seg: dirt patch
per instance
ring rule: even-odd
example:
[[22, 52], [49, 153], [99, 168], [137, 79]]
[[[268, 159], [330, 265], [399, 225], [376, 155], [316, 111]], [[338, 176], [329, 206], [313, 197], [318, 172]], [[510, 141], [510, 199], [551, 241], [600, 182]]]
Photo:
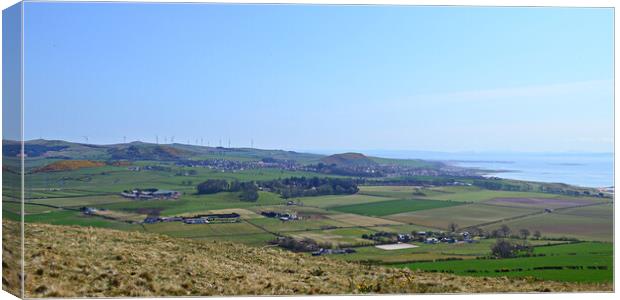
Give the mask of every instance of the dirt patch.
[[305, 220], [321, 220], [326, 219], [328, 218], [324, 215], [312, 213], [297, 213], [298, 217], [299, 217]]
[[404, 249], [417, 248], [418, 246], [416, 245], [404, 243], [400, 243], [396, 244], [391, 244], [381, 245], [377, 245], [374, 247], [384, 250], [399, 250]]

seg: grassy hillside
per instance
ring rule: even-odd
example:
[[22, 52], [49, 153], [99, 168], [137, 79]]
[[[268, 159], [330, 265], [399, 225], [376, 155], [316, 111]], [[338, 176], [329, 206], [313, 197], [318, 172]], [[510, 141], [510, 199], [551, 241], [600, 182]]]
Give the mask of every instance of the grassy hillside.
[[[389, 269], [373, 266], [366, 266], [333, 260], [326, 257], [311, 257], [271, 248], [250, 247], [226, 242], [206, 242], [173, 238], [160, 235], [80, 227], [72, 227], [36, 224], [26, 224], [25, 264], [26, 276], [26, 297], [160, 296], [185, 295], [335, 294], [376, 293], [443, 293], [509, 291], [589, 291], [612, 290], [611, 284], [584, 284], [548, 282], [502, 278], [480, 278], [416, 272], [404, 269]], [[3, 230], [7, 236], [20, 230], [17, 222], [3, 221]], [[3, 256], [8, 257], [7, 249], [15, 249], [19, 241], [15, 239], [4, 239]], [[16, 281], [3, 279], [3, 289], [14, 290]], [[5, 274], [15, 274], [15, 270], [9, 270], [14, 264], [5, 264]]]
[[336, 154], [325, 157], [321, 159], [321, 162], [328, 165], [335, 165], [343, 167], [361, 167], [372, 166], [377, 165], [377, 163], [364, 155], [360, 153], [344, 153], [340, 154]]

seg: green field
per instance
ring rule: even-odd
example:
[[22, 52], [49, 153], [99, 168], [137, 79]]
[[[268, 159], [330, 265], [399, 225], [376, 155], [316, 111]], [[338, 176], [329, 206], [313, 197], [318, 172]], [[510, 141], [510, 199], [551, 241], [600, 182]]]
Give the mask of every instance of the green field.
[[482, 202], [497, 198], [558, 198], [562, 196], [547, 193], [527, 192], [498, 191], [492, 190], [485, 190], [474, 187], [442, 187], [432, 189], [432, 191], [436, 191], [440, 193], [428, 195], [429, 198], [437, 200], [447, 200], [469, 202]]
[[348, 205], [368, 203], [381, 202], [389, 200], [394, 200], [394, 198], [391, 198], [379, 196], [372, 196], [360, 194], [359, 193], [352, 195], [331, 195], [327, 196], [307, 197], [297, 198], [296, 200], [300, 201], [306, 206], [313, 206], [323, 208], [328, 208]]
[[264, 231], [245, 222], [214, 224], [186, 224], [179, 222], [168, 222], [170, 223], [144, 224], [145, 231], [169, 235], [174, 237], [193, 238], [197, 238], [216, 237], [225, 238], [229, 236], [248, 236], [265, 233]]
[[[342, 213], [334, 214], [326, 215], [326, 217], [335, 220], [356, 226], [385, 226], [402, 225], [404, 224], [396, 221], [379, 218], [366, 216], [356, 214]], [[410, 232], [411, 230], [407, 231]]]
[[438, 208], [455, 206], [463, 204], [458, 202], [446, 201], [424, 200], [414, 199], [408, 200], [402, 199], [404, 200], [392, 200], [379, 202], [338, 206], [331, 209], [347, 213], [351, 213], [369, 216], [384, 216], [404, 212], [427, 210]]
[[407, 212], [385, 216], [386, 218], [402, 222], [431, 227], [445, 230], [450, 223], [456, 223], [459, 227], [464, 227], [498, 221], [509, 218], [531, 214], [541, 211], [540, 209], [503, 207], [480, 204], [469, 204], [464, 205], [440, 208], [430, 210]]
[[189, 212], [233, 208], [243, 208], [260, 205], [268, 205], [281, 204], [285, 201], [273, 193], [263, 192], [259, 192], [259, 199], [255, 202], [246, 202], [239, 200], [239, 193], [222, 193], [207, 195], [195, 195], [191, 194], [182, 196], [179, 200], [163, 200], [133, 201], [100, 205], [100, 207], [113, 210], [134, 211], [144, 211], [145, 209], [158, 211], [161, 216], [172, 216]]
[[444, 272], [470, 276], [487, 276], [530, 277], [534, 279], [577, 282], [607, 282], [613, 279], [613, 246], [609, 243], [577, 243], [533, 248], [535, 254], [545, 256], [511, 258], [505, 259], [484, 259], [412, 263], [397, 265], [401, 267], [432, 272]]
[[282, 221], [272, 218], [263, 218], [259, 219], [248, 220], [250, 223], [265, 229], [266, 231], [283, 233], [295, 231], [302, 231], [319, 230], [333, 228], [352, 227], [349, 224], [330, 219], [308, 220]]

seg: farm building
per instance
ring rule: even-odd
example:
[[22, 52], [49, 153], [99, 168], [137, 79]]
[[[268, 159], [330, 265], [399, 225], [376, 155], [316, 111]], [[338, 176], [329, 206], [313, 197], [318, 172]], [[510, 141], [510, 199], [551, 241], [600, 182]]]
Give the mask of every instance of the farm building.
[[298, 220], [299, 218], [296, 213], [283, 213], [277, 212], [270, 211], [266, 212], [261, 212], [261, 216], [262, 215], [269, 218], [277, 218], [281, 220], [282, 221], [289, 221]]
[[143, 222], [145, 224], [154, 224], [162, 221], [162, 219], [158, 217], [150, 216], [146, 218], [145, 218]]
[[343, 249], [324, 249], [322, 248], [317, 251], [313, 252], [312, 251], [312, 256], [317, 256], [333, 254], [347, 254], [356, 253], [356, 250], [354, 249], [349, 248]]
[[436, 244], [440, 241], [436, 238], [427, 238], [424, 243], [429, 244]]
[[121, 194], [123, 197], [137, 200], [162, 199], [177, 199], [181, 196], [181, 192], [170, 190], [161, 190], [152, 188], [150, 189], [134, 189], [130, 191], [123, 191]]
[[96, 213], [97, 211], [97, 209], [96, 208], [86, 207], [82, 207], [81, 206], [80, 211], [86, 215], [91, 215]]
[[236, 213], [229, 213], [227, 214], [214, 214], [198, 215], [190, 217], [156, 217], [150, 216], [144, 219], [143, 223], [148, 224], [152, 224], [162, 222], [182, 222], [186, 224], [208, 224], [212, 222], [227, 223], [239, 222], [240, 215]]
[[186, 224], [207, 224], [210, 222], [206, 219], [208, 218], [201, 217], [197, 217], [199, 218], [186, 218], [182, 221]]

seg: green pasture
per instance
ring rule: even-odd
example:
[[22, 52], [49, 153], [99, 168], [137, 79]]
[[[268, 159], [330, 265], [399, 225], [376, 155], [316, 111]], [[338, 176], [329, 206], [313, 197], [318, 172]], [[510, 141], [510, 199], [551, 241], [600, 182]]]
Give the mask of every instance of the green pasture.
[[450, 201], [439, 201], [431, 200], [409, 199], [411, 200], [402, 199], [400, 200], [394, 200], [371, 203], [349, 205], [334, 207], [333, 210], [349, 213], [371, 216], [384, 216], [398, 213], [416, 211], [420, 211], [453, 206], [461, 205], [462, 203]]
[[293, 200], [302, 202], [304, 206], [313, 206], [323, 208], [328, 208], [349, 205], [369, 203], [380, 202], [390, 200], [394, 200], [394, 198], [389, 198], [385, 197], [364, 195], [357, 193], [359, 194], [347, 195], [333, 195], [310, 197], [306, 197], [291, 199]]
[[124, 211], [143, 211], [147, 210], [154, 211], [158, 211], [161, 216], [172, 216], [185, 213], [190, 213], [194, 211], [202, 211], [232, 208], [245, 208], [253, 206], [281, 204], [284, 200], [275, 194], [266, 192], [259, 192], [259, 199], [255, 202], [247, 202], [239, 200], [239, 193], [222, 192], [222, 193], [206, 195], [183, 195], [180, 199], [172, 200], [141, 200], [100, 205], [101, 208]]
[[162, 222], [164, 223], [148, 224], [144, 224], [145, 231], [169, 235], [169, 236], [187, 238], [204, 238], [218, 236], [222, 237], [231, 236], [252, 236], [250, 235], [265, 233], [263, 230], [244, 222], [228, 223], [193, 224], [187, 224], [180, 222]]
[[413, 270], [421, 270], [431, 272], [445, 272], [460, 275], [493, 277], [497, 276], [520, 277], [529, 277], [541, 280], [568, 281], [573, 282], [607, 282], [613, 280], [613, 246], [609, 243], [580, 243], [578, 244], [567, 244], [534, 248], [534, 253], [545, 256], [511, 258], [505, 259], [486, 259], [462, 260], [411, 263], [401, 264], [396, 266], [409, 268]]
[[352, 225], [334, 220], [328, 219], [310, 220], [306, 219], [290, 221], [283, 221], [273, 218], [262, 218], [260, 219], [256, 219], [248, 220], [248, 222], [257, 226], [265, 229], [266, 231], [283, 233], [297, 231], [304, 231], [323, 230], [333, 228], [352, 227]]

